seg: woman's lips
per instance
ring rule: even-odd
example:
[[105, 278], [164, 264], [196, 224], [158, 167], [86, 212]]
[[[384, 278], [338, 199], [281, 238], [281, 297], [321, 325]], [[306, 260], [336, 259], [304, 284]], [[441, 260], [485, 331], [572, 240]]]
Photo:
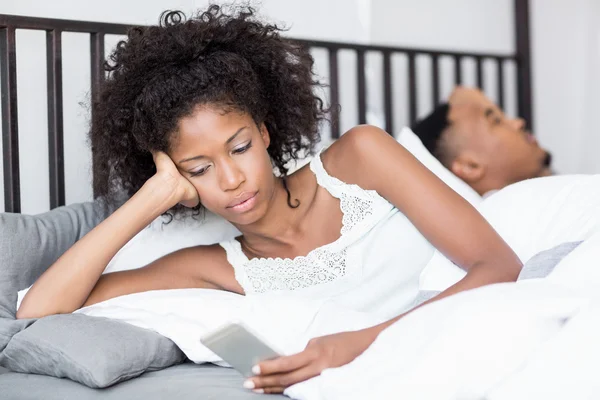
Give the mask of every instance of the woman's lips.
[[253, 193], [243, 194], [230, 205], [227, 208], [237, 212], [244, 212], [249, 210], [254, 207], [255, 203], [256, 203], [256, 199], [258, 192]]

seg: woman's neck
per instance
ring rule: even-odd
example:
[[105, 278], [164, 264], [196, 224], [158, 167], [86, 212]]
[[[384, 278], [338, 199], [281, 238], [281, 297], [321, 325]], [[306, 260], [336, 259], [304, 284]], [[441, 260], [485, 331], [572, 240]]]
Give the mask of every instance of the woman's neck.
[[267, 213], [258, 221], [250, 225], [236, 226], [242, 233], [241, 241], [246, 250], [257, 256], [261, 256], [280, 246], [291, 246], [304, 231], [301, 222], [309, 210], [316, 191], [303, 189], [301, 174], [297, 173], [287, 177], [287, 186], [290, 193], [290, 201], [294, 206], [299, 201], [298, 207], [294, 208], [289, 205], [288, 198], [288, 192], [285, 188], [282, 179], [278, 178], [269, 204]]

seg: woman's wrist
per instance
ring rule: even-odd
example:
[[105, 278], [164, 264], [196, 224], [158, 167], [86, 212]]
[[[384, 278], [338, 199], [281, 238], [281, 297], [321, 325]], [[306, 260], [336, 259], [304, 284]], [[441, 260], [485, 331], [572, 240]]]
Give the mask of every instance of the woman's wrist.
[[372, 343], [385, 328], [386, 327], [382, 327], [382, 323], [377, 325], [363, 329], [362, 331], [366, 339], [367, 339]]
[[405, 315], [408, 313], [403, 313], [387, 321], [385, 321], [379, 324], [366, 329], [364, 330], [368, 331], [368, 334], [374, 336], [373, 340], [384, 330], [396, 322], [400, 319]]
[[173, 207], [180, 201], [180, 195], [172, 187], [161, 180], [160, 180], [153, 177], [148, 180], [136, 194], [138, 194], [158, 205], [158, 207], [162, 209], [159, 214], [161, 214]]

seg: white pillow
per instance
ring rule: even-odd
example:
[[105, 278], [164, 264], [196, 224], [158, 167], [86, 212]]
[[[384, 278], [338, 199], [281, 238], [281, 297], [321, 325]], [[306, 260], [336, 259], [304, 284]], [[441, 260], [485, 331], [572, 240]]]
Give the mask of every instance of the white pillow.
[[[563, 243], [581, 241], [585, 240], [600, 231], [600, 175], [564, 175], [526, 180], [506, 187], [486, 199], [477, 208], [483, 216], [517, 254], [524, 264], [534, 255]], [[432, 259], [425, 268], [420, 277], [420, 290], [443, 290], [455, 283], [465, 275], [465, 271], [455, 265], [440, 253], [436, 251]]]
[[[206, 211], [203, 217], [179, 219], [174, 219], [167, 224], [168, 217], [160, 216], [134, 237], [114, 256], [105, 269], [103, 274], [113, 272], [140, 268], [163, 256], [183, 248], [199, 245], [210, 245], [239, 236], [240, 232], [230, 223], [221, 217]], [[16, 310], [18, 310], [24, 297], [31, 287], [18, 291]]]
[[481, 204], [482, 198], [476, 191], [446, 168], [428, 151], [419, 138], [409, 127], [403, 128], [398, 136], [397, 141], [401, 144], [432, 172], [445, 183], [473, 205]]
[[167, 224], [168, 218], [161, 216], [154, 221], [126, 244], [109, 263], [104, 273], [140, 268], [163, 256], [183, 248], [199, 245], [209, 245], [233, 238], [241, 234], [233, 225], [223, 218], [205, 210], [204, 216], [194, 218], [174, 219]]
[[561, 175], [527, 180], [506, 187], [483, 201], [478, 208], [480, 212], [518, 255], [524, 263], [536, 254], [565, 242], [584, 241], [600, 230], [600, 175]]

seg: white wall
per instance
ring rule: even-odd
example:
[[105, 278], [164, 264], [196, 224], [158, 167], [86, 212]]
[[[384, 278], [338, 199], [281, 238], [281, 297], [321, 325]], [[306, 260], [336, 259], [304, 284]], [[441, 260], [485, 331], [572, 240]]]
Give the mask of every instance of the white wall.
[[536, 132], [542, 143], [548, 146], [554, 152], [557, 170], [563, 173], [600, 173], [600, 121], [597, 116], [600, 109], [600, 2], [596, 0], [532, 0], [532, 42], [534, 106], [534, 113]]
[[[289, 36], [352, 42], [369, 42], [403, 46], [444, 48], [471, 51], [514, 52], [513, 0], [264, 0], [259, 4], [261, 13], [271, 20], [290, 26]], [[600, 104], [597, 73], [600, 62], [600, 33], [597, 28], [598, 0], [532, 0], [534, 110], [536, 130], [543, 144], [553, 151], [559, 172], [600, 172], [600, 162], [594, 153], [600, 148], [599, 125], [594, 116]], [[44, 34], [39, 32], [18, 31], [19, 110], [22, 180], [22, 210], [28, 214], [48, 210], [47, 144], [45, 74], [38, 67], [45, 64]], [[80, 55], [89, 53], [89, 40], [85, 34], [64, 34], [63, 69], [65, 125], [65, 163], [68, 203], [91, 199], [90, 156], [86, 141], [88, 111], [80, 105], [88, 100], [89, 61]], [[45, 17], [139, 24], [154, 24], [163, 9], [179, 9], [190, 11], [207, 5], [209, 0], [107, 0], [103, 1], [61, 0], [0, 0], [0, 13]], [[343, 101], [341, 128], [345, 130], [357, 122], [356, 87], [353, 55], [341, 53], [341, 94]], [[382, 124], [380, 75], [381, 59], [368, 56], [367, 75], [374, 85], [369, 88], [369, 122]], [[430, 67], [426, 60], [417, 60], [419, 89], [418, 115], [424, 115], [432, 105], [427, 77]], [[397, 130], [407, 121], [408, 105], [404, 95], [407, 91], [407, 82], [397, 78], [394, 82], [395, 124]], [[447, 95], [453, 86], [452, 69], [446, 59], [442, 64], [442, 96]], [[328, 74], [325, 52], [315, 52], [317, 72], [324, 77]], [[509, 114], [514, 114], [516, 106], [514, 88], [509, 86], [505, 96]], [[403, 76], [406, 68], [405, 59], [393, 59], [393, 65], [398, 76]], [[486, 79], [485, 89], [492, 98], [497, 99], [494, 80]], [[467, 61], [463, 65], [463, 76], [469, 76], [475, 66]], [[514, 68], [508, 65], [504, 81], [514, 81]], [[117, 37], [106, 39], [108, 49], [115, 45]], [[484, 68], [491, 77], [495, 66], [486, 64]], [[0, 212], [3, 208], [3, 196], [0, 196]]]
[[372, 15], [374, 22], [372, 28], [372, 40], [377, 43], [411, 47], [451, 49], [455, 50], [511, 53], [514, 48], [513, 0], [418, 0], [372, 0]]

